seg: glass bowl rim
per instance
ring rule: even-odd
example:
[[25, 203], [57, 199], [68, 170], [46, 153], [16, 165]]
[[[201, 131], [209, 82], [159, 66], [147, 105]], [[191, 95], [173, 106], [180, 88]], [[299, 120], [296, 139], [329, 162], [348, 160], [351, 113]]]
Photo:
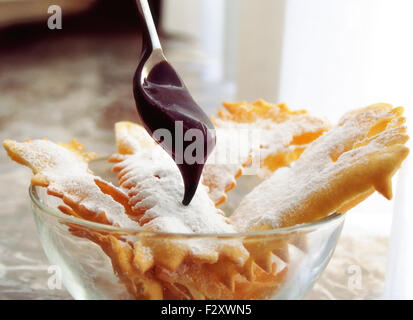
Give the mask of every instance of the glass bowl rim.
[[29, 187], [29, 194], [32, 204], [34, 205], [43, 212], [65, 222], [83, 226], [88, 228], [97, 229], [101, 231], [114, 232], [120, 232], [130, 234], [140, 234], [156, 236], [169, 236], [191, 238], [218, 237], [221, 238], [234, 238], [260, 236], [264, 236], [290, 233], [299, 231], [301, 232], [310, 229], [318, 228], [342, 219], [344, 219], [345, 213], [333, 213], [321, 219], [312, 222], [300, 224], [288, 227], [278, 228], [267, 230], [248, 232], [224, 233], [196, 233], [192, 234], [186, 233], [171, 233], [125, 228], [94, 222], [79, 218], [67, 215], [57, 210], [46, 205], [39, 197], [37, 191], [42, 187], [31, 185]]

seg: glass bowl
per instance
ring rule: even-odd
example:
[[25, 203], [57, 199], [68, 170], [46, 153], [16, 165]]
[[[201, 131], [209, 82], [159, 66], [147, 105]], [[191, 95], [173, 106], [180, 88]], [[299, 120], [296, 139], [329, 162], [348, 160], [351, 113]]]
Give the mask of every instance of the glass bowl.
[[[344, 223], [344, 214], [334, 214], [315, 222], [291, 227], [257, 232], [229, 234], [171, 234], [123, 229], [115, 227], [91, 222], [63, 214], [57, 208], [61, 200], [46, 194], [45, 188], [30, 186], [29, 192], [36, 225], [43, 248], [60, 281], [75, 299], [227, 299], [302, 299], [313, 285], [327, 265], [334, 251]], [[130, 256], [130, 251], [121, 248], [150, 238], [152, 243], [162, 245], [171, 241], [187, 243], [194, 241], [214, 241], [219, 244], [232, 243], [239, 240], [250, 253], [251, 259], [242, 267], [220, 257], [219, 264], [201, 264], [187, 256], [176, 270], [168, 270], [164, 266], [155, 264], [151, 269], [143, 273], [134, 266], [140, 256]], [[111, 165], [103, 158], [91, 162], [90, 167], [98, 175], [110, 181], [115, 181], [116, 177], [111, 171]], [[230, 192], [246, 192], [244, 188], [239, 187]]]

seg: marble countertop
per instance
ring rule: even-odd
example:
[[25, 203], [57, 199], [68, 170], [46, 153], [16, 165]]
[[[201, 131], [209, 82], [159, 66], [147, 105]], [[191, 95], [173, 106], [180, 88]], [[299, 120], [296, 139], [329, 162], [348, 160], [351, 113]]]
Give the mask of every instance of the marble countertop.
[[[131, 89], [131, 81], [138, 57], [138, 47], [135, 34], [95, 36], [75, 35], [40, 40], [24, 46], [0, 52], [0, 140], [11, 138], [18, 140], [47, 137], [60, 141], [68, 141], [73, 137], [84, 143], [89, 151], [94, 151], [102, 155], [110, 154], [113, 150], [114, 140], [112, 129], [114, 122], [121, 120], [137, 120]], [[30, 208], [27, 188], [31, 174], [27, 169], [16, 165], [8, 159], [4, 150], [0, 151], [0, 299], [72, 299], [66, 290], [48, 290], [47, 282], [49, 265], [38, 240]], [[350, 299], [379, 298], [383, 290], [388, 242], [387, 234], [353, 234], [350, 224], [346, 225], [331, 262], [307, 297], [311, 299]], [[166, 48], [168, 57], [176, 67], [199, 102], [213, 112], [221, 99], [231, 99], [231, 93], [200, 81], [199, 73], [203, 65], [194, 60], [190, 53], [181, 51], [178, 40], [168, 40]], [[352, 276], [358, 269], [361, 273], [362, 281], [360, 286], [352, 285]]]

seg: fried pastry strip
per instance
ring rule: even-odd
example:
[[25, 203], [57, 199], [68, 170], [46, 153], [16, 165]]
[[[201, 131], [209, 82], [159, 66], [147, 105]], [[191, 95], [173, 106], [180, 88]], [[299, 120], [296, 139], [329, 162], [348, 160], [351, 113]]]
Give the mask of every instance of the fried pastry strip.
[[335, 211], [342, 212], [349, 209], [367, 197], [374, 189], [390, 200], [392, 196], [391, 178], [408, 154], [409, 150], [404, 145], [408, 138], [404, 124], [405, 120], [402, 116], [403, 108], [395, 108], [387, 104], [377, 104], [366, 108], [353, 111], [348, 113], [339, 121], [338, 125], [313, 142], [304, 152], [292, 167], [278, 170], [246, 196], [230, 218], [234, 225], [241, 230], [257, 230], [290, 226], [319, 219]]
[[217, 207], [228, 199], [226, 194], [236, 186], [236, 179], [240, 177], [243, 174], [244, 168], [250, 164], [252, 159], [252, 150], [248, 149], [241, 150], [240, 145], [244, 142], [248, 147], [247, 142], [233, 141], [238, 138], [236, 130], [216, 129], [216, 144], [215, 148], [208, 159], [203, 169], [202, 176], [202, 183], [208, 187], [208, 195]]
[[[224, 131], [217, 131], [217, 144], [215, 149], [204, 167], [202, 178], [202, 183], [208, 187], [208, 194], [212, 201], [217, 205], [225, 201], [226, 197], [225, 193], [232, 189], [235, 185], [235, 179], [241, 176], [243, 168], [251, 161], [250, 150], [242, 154], [238, 153], [231, 163], [227, 163], [231, 150], [228, 149], [232, 142], [231, 132]], [[115, 124], [115, 129], [118, 153], [111, 158], [113, 162], [119, 161], [123, 159], [127, 156], [155, 146], [154, 140], [150, 137], [142, 126], [131, 122], [119, 122]]]
[[[115, 198], [121, 198], [126, 195], [119, 189], [95, 175], [88, 169], [88, 161], [94, 154], [83, 153], [84, 149], [83, 145], [74, 140], [69, 144], [62, 144], [54, 143], [48, 140], [38, 140], [28, 141], [21, 143], [10, 140], [5, 140], [3, 144], [11, 159], [32, 169], [34, 175], [31, 180], [33, 185], [46, 187], [48, 193], [62, 199], [64, 203], [75, 209], [82, 218], [99, 223], [119, 225], [120, 227], [135, 228], [140, 227], [125, 215], [125, 207], [113, 199]], [[103, 188], [106, 192], [102, 193]]]
[[[227, 218], [215, 207], [213, 202], [209, 199], [206, 186], [200, 184], [192, 201], [188, 206], [182, 205], [180, 201], [183, 195], [183, 183], [178, 169], [173, 161], [165, 151], [158, 145], [153, 144], [150, 137], [142, 127], [128, 123], [119, 123], [115, 126], [118, 149], [118, 154], [112, 157], [112, 161], [117, 162], [114, 166], [114, 171], [118, 172], [119, 183], [127, 192], [133, 213], [133, 219], [139, 222], [143, 229], [149, 231], [192, 234], [197, 233], [236, 233], [235, 229], [231, 226]], [[188, 257], [204, 263], [216, 263], [221, 255], [239, 264], [243, 264], [248, 257], [248, 253], [239, 241], [233, 241], [221, 246], [219, 241], [212, 240], [207, 242], [203, 239], [192, 239], [180, 240], [179, 237], [165, 238], [147, 235], [141, 238], [142, 246], [150, 248], [155, 264], [160, 265], [170, 270], [175, 270]]]
[[[210, 195], [217, 206], [226, 200], [226, 192], [235, 187], [236, 183], [235, 179], [241, 175], [245, 167], [252, 162], [258, 162], [257, 173], [262, 176], [288, 165], [293, 161], [297, 160], [308, 144], [330, 128], [329, 124], [324, 120], [309, 115], [305, 110], [291, 111], [286, 104], [272, 105], [261, 99], [250, 104], [243, 102], [230, 103], [225, 101], [223, 105], [227, 111], [218, 110], [218, 117], [212, 117], [212, 121], [217, 129], [217, 147], [209, 159], [224, 158], [228, 152], [238, 155], [238, 162], [230, 161], [226, 164], [217, 163], [210, 165], [208, 160], [203, 172], [203, 181], [210, 189]], [[246, 145], [249, 149], [247, 153], [238, 151]], [[249, 133], [244, 137], [246, 131]]]
[[262, 269], [255, 262], [251, 266], [254, 280], [247, 279], [243, 274], [238, 272], [235, 267], [228, 261], [223, 260], [211, 265], [207, 264], [198, 264], [189, 262], [181, 265], [178, 269], [172, 272], [162, 268], [156, 268], [156, 277], [169, 284], [170, 287], [174, 287], [177, 295], [184, 299], [209, 300], [235, 300], [261, 299], [270, 298], [284, 282], [289, 268], [285, 267], [282, 270], [269, 273]]
[[307, 145], [331, 128], [330, 124], [325, 120], [309, 115], [306, 110], [291, 111], [285, 103], [273, 105], [261, 99], [250, 104], [243, 102], [238, 102], [234, 103], [224, 102], [223, 104], [227, 111], [218, 110], [218, 118], [214, 118], [214, 123], [217, 128], [229, 128], [234, 127], [239, 129], [248, 128], [255, 130], [260, 130], [260, 141], [259, 150], [253, 150], [260, 155], [261, 166], [272, 172], [281, 167], [285, 166], [294, 161], [299, 157]]

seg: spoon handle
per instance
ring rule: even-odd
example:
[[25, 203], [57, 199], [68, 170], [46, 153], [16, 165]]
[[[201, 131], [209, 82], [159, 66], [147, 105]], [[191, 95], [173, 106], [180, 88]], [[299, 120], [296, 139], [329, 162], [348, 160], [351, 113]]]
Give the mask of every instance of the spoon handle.
[[144, 23], [143, 22], [144, 32], [144, 41], [147, 42], [143, 45], [151, 45], [151, 51], [158, 49], [162, 50], [160, 42], [154, 22], [152, 16], [149, 5], [147, 0], [136, 0], [139, 11], [143, 17]]

